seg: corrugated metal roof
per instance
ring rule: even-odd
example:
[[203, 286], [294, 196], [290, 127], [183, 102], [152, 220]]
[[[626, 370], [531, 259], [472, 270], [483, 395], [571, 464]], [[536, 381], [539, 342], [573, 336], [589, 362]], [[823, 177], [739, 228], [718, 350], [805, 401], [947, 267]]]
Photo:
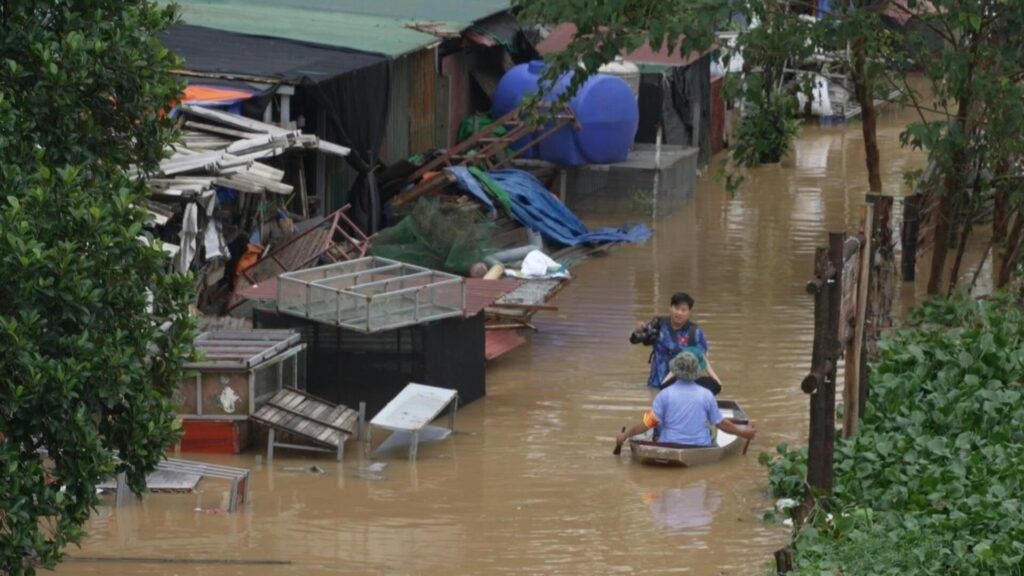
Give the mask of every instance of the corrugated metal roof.
[[478, 20], [509, 9], [510, 0], [292, 0], [285, 5], [271, 0], [186, 0], [178, 2], [184, 22], [189, 24], [253, 35], [267, 36], [380, 53], [396, 57], [440, 41], [437, 36], [415, 30], [409, 26], [423, 24], [439, 30], [462, 31]]

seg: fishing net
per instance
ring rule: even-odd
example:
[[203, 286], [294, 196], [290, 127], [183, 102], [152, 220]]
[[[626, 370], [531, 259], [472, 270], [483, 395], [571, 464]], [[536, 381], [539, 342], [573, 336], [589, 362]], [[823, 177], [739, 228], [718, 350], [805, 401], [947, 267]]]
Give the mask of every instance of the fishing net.
[[415, 203], [411, 212], [397, 224], [380, 232], [373, 238], [370, 249], [372, 255], [466, 276], [473, 264], [483, 261], [486, 256], [496, 251], [493, 242], [495, 231], [494, 224], [486, 220], [479, 210], [467, 210], [452, 204], [428, 198], [421, 198]]

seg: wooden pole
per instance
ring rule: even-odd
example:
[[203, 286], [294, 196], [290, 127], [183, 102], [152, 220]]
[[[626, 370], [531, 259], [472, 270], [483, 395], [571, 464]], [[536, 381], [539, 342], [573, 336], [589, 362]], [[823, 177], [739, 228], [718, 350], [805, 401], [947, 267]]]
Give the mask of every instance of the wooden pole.
[[831, 365], [819, 394], [821, 404], [823, 435], [823, 450], [821, 463], [822, 475], [820, 489], [825, 496], [831, 496], [833, 481], [833, 462], [835, 435], [835, 386], [838, 361], [842, 348], [839, 338], [840, 331], [845, 235], [844, 233], [829, 233], [829, 262], [835, 272], [831, 282], [827, 288], [829, 294], [828, 303], [828, 327], [825, 339], [827, 358]]
[[872, 244], [873, 206], [867, 203], [862, 209], [862, 222], [864, 243], [859, 250], [860, 260], [856, 291], [856, 302], [853, 337], [848, 344], [846, 352], [846, 370], [844, 380], [844, 414], [843, 437], [848, 438], [857, 433], [861, 416], [860, 391], [863, 375], [861, 362], [864, 340], [864, 332], [869, 288], [871, 257], [873, 253]]
[[785, 575], [791, 572], [795, 569], [794, 556], [792, 550], [788, 547], [776, 551], [774, 554], [776, 562], [776, 574], [779, 576]]
[[301, 208], [300, 213], [303, 219], [307, 219], [309, 215], [308, 195], [306, 183], [305, 166], [303, 156], [297, 154], [294, 164], [297, 175], [297, 179]]
[[812, 353], [812, 373], [802, 381], [803, 392], [810, 394], [810, 412], [808, 462], [808, 483], [815, 489], [824, 485], [824, 474], [822, 466], [824, 459], [824, 418], [822, 396], [827, 369], [823, 366], [827, 363], [827, 337], [829, 321], [829, 293], [828, 286], [834, 272], [830, 266], [828, 249], [818, 247], [815, 256], [815, 267], [816, 279], [808, 284], [808, 290], [815, 295], [814, 312], [814, 335]]
[[864, 414], [868, 396], [869, 362], [877, 360], [879, 354], [877, 344], [881, 334], [893, 324], [892, 312], [897, 284], [892, 229], [893, 197], [869, 194], [866, 199], [873, 207], [871, 251], [868, 279], [867, 311], [865, 321], [865, 334], [860, 362], [860, 390], [859, 413]]
[[915, 193], [905, 198], [901, 232], [902, 254], [901, 259], [902, 279], [906, 282], [913, 282], [916, 277], [916, 264], [917, 242], [919, 232], [920, 214], [922, 199], [922, 193]]

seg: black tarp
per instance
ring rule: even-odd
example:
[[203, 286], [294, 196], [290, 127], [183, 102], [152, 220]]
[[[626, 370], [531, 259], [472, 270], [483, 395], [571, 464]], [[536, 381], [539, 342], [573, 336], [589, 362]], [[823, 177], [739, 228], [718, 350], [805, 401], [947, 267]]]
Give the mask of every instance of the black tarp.
[[635, 141], [639, 143], [647, 143], [652, 144], [656, 143], [658, 126], [662, 124], [663, 78], [663, 73], [642, 73], [638, 95], [639, 121]]
[[254, 326], [258, 328], [292, 329], [298, 331], [306, 345], [306, 388], [308, 392], [332, 402], [357, 407], [361, 401], [367, 404], [367, 417], [371, 418], [411, 382], [458, 390], [460, 406], [485, 396], [484, 317], [482, 313], [470, 318], [457, 317], [380, 332], [367, 334], [278, 313], [272, 310], [255, 309], [253, 314]]
[[360, 51], [298, 42], [294, 40], [247, 35], [203, 27], [181, 24], [171, 28], [158, 36], [164, 45], [184, 59], [187, 69], [196, 72], [254, 76], [292, 83], [308, 80], [316, 82], [327, 81], [374, 65], [386, 60], [384, 55]]
[[658, 126], [662, 127], [662, 143], [667, 144], [699, 147], [700, 161], [703, 165], [710, 161], [711, 153], [710, 135], [711, 117], [710, 56], [706, 56], [687, 66], [671, 67], [660, 73], [642, 73], [638, 98], [640, 114], [638, 129], [635, 141], [643, 143], [655, 143]]
[[356, 222], [367, 232], [375, 232], [380, 220], [380, 204], [372, 169], [386, 133], [391, 63], [385, 55], [369, 52], [307, 43], [286, 39], [247, 35], [198, 26], [177, 25], [159, 35], [164, 45], [184, 59], [186, 67], [189, 71], [222, 76], [242, 76], [298, 85], [296, 99], [312, 101], [326, 113], [328, 125], [327, 138], [353, 150], [346, 160], [360, 175], [351, 194]]
[[670, 144], [681, 144], [697, 147], [700, 151], [699, 159], [701, 164], [707, 164], [711, 157], [710, 133], [711, 117], [710, 57], [706, 55], [688, 66], [672, 68], [664, 74], [668, 89], [665, 96], [666, 112], [665, 116], [666, 142]]

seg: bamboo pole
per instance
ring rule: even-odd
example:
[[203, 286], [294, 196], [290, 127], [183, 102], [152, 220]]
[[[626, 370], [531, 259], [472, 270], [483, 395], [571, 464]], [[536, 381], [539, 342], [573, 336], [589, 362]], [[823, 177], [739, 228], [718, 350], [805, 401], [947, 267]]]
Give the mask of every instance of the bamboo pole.
[[862, 224], [864, 241], [859, 252], [860, 258], [857, 285], [854, 327], [854, 336], [847, 346], [846, 355], [846, 365], [843, 397], [844, 401], [844, 413], [843, 438], [849, 438], [857, 433], [861, 416], [860, 412], [861, 358], [864, 343], [865, 321], [867, 310], [868, 285], [872, 251], [872, 242], [873, 206], [867, 203], [862, 209]]

